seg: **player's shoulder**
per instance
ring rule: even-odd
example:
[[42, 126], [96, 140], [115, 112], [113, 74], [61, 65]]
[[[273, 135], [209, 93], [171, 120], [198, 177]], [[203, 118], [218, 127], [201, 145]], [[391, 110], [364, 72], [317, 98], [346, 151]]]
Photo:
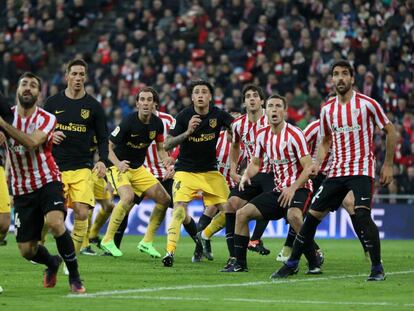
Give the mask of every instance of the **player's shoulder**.
[[171, 115], [167, 113], [159, 111], [156, 112], [158, 113], [154, 114], [160, 118], [160, 119], [170, 121], [168, 122], [172, 122], [174, 121], [174, 117]]
[[244, 115], [241, 115], [234, 119], [233, 124], [236, 125], [240, 125], [243, 121], [244, 120], [247, 118], [247, 114], [242, 114]]
[[313, 130], [319, 127], [320, 125], [320, 119], [317, 119], [313, 121], [308, 124], [304, 130], [304, 132], [312, 131]]
[[45, 101], [45, 106], [52, 105], [52, 104], [61, 103], [64, 99], [63, 93], [61, 92], [59, 92], [54, 95], [48, 97]]
[[158, 125], [163, 125], [162, 119], [158, 116], [154, 114], [151, 115], [150, 123]]
[[270, 125], [267, 125], [261, 128], [257, 131], [257, 136], [258, 138], [260, 134], [260, 136], [263, 135], [264, 135], [271, 130], [271, 129]]
[[190, 106], [191, 107], [187, 107], [182, 110], [177, 114], [176, 119], [177, 120], [190, 119], [195, 113], [192, 107]]
[[324, 109], [330, 109], [330, 108], [334, 103], [335, 105], [336, 100], [336, 96], [329, 99], [321, 105], [321, 112]]
[[359, 100], [360, 104], [370, 105], [374, 105], [378, 104], [376, 100], [366, 95], [359, 92], [356, 92], [355, 97]]
[[287, 121], [286, 129], [288, 132], [289, 133], [296, 136], [296, 135], [300, 135], [303, 136], [303, 131], [298, 127], [288, 122]]
[[50, 121], [50, 122], [54, 122], [56, 120], [56, 116], [53, 114], [40, 107], [38, 107], [37, 112], [38, 115]]

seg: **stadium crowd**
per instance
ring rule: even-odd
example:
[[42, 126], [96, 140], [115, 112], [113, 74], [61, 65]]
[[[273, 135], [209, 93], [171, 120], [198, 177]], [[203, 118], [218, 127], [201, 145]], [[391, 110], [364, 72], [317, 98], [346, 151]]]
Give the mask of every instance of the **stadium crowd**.
[[[110, 130], [119, 124], [122, 118], [134, 110], [136, 92], [144, 86], [153, 86], [160, 94], [160, 110], [175, 115], [191, 102], [186, 86], [190, 80], [198, 78], [206, 79], [215, 85], [214, 104], [228, 111], [241, 110], [241, 88], [247, 83], [252, 82], [263, 87], [268, 95], [275, 91], [286, 97], [289, 104], [289, 119], [303, 129], [318, 116], [321, 105], [329, 94], [332, 85], [328, 77], [331, 62], [346, 57], [356, 70], [356, 88], [379, 102], [395, 125], [399, 136], [395, 159], [395, 180], [387, 189], [379, 189], [383, 193], [413, 194], [412, 183], [406, 181], [414, 179], [414, 1], [377, 0], [364, 2], [360, 0], [346, 1], [297, 0], [293, 1], [215, 0], [183, 1], [155, 0], [118, 1], [56, 0], [7, 0], [0, 3], [1, 14], [6, 17], [0, 33], [0, 90], [7, 94], [14, 92], [19, 73], [26, 70], [36, 72], [43, 66], [47, 66], [48, 54], [63, 52], [65, 45], [74, 44], [80, 31], [96, 31], [98, 37], [95, 52], [79, 51], [79, 55], [89, 61], [89, 81], [86, 90], [101, 102], [107, 115]], [[113, 18], [113, 30], [106, 32], [90, 27], [96, 18], [108, 18], [104, 11], [110, 6], [121, 8]], [[65, 86], [63, 68], [52, 77], [47, 77], [43, 97], [55, 94]], [[379, 164], [384, 160], [384, 139], [379, 131], [376, 141], [376, 156]]]

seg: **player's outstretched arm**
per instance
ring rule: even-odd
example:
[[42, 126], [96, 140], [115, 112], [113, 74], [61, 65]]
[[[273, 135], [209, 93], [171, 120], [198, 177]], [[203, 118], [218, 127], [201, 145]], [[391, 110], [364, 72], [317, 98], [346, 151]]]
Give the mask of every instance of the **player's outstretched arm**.
[[31, 134], [27, 134], [19, 130], [8, 123], [0, 116], [0, 127], [4, 129], [4, 131], [19, 143], [28, 149], [35, 149], [41, 145], [46, 141], [48, 134], [40, 130], [36, 130]]
[[380, 177], [380, 181], [381, 185], [387, 185], [392, 182], [393, 178], [393, 163], [395, 150], [396, 140], [397, 139], [395, 127], [392, 123], [388, 123], [384, 126], [384, 130], [386, 134], [386, 151], [384, 163], [381, 169]]
[[122, 173], [126, 172], [129, 168], [129, 161], [125, 160], [124, 161], [120, 161], [113, 150], [115, 148], [115, 144], [111, 141], [109, 141], [109, 148], [108, 146], [109, 152], [109, 159], [118, 169], [121, 173]]

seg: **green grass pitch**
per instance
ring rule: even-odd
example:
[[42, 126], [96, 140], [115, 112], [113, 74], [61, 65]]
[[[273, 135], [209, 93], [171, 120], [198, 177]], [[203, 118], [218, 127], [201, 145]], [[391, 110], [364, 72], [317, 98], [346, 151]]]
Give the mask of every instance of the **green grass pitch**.
[[[136, 246], [141, 237], [137, 236], [126, 236], [122, 248], [124, 256], [120, 258], [83, 256], [79, 256], [80, 269], [88, 294], [80, 296], [70, 295], [67, 278], [60, 269], [56, 288], [46, 290], [42, 285], [42, 272], [44, 267], [32, 264], [20, 257], [13, 237], [9, 236], [9, 244], [5, 247], [0, 247], [0, 285], [5, 290], [0, 296], [0, 311], [21, 310], [85, 310], [92, 311], [113, 310], [117, 311], [132, 310], [239, 310], [336, 310], [414, 310], [414, 241], [382, 241], [382, 248], [384, 265], [387, 275], [387, 280], [383, 282], [365, 282], [370, 266], [365, 260], [359, 243], [355, 240], [318, 240], [325, 253], [326, 259], [322, 276], [305, 276], [305, 262], [302, 260], [299, 274], [286, 280], [275, 282], [269, 280], [270, 274], [281, 265], [274, 260], [284, 241], [278, 239], [265, 239], [265, 245], [273, 250], [269, 256], [261, 256], [255, 253], [249, 253], [248, 257], [249, 273], [219, 273], [227, 258], [227, 253], [224, 238], [213, 238], [213, 251], [216, 258], [211, 262], [191, 263], [194, 242], [188, 237], [182, 238], [179, 242], [174, 268], [164, 268], [160, 259], [153, 259], [136, 251]], [[166, 237], [157, 237], [155, 245], [161, 252], [165, 246]], [[53, 238], [49, 237], [47, 244], [52, 253], [56, 253]]]

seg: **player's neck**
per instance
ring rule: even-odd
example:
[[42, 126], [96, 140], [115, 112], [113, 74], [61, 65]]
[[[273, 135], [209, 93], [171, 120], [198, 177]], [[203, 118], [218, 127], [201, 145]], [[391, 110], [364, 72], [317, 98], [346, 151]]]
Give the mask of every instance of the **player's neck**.
[[247, 112], [248, 118], [248, 120], [253, 123], [255, 123], [263, 116], [263, 112], [262, 109], [258, 109], [260, 110], [250, 111]]
[[85, 96], [86, 92], [84, 88], [78, 91], [71, 90], [70, 88], [66, 88], [65, 90], [65, 94], [68, 98], [76, 100], [77, 99], [79, 99]]
[[209, 105], [205, 106], [206, 107], [202, 107], [196, 106], [194, 104], [194, 110], [197, 114], [202, 115], [207, 115], [209, 111]]
[[349, 91], [342, 95], [340, 94], [338, 94], [338, 103], [344, 105], [350, 102], [354, 92], [351, 88]]
[[151, 114], [147, 115], [144, 115], [139, 112], [138, 113], [138, 117], [141, 122], [145, 124], [149, 124], [150, 122]]
[[280, 134], [284, 127], [286, 123], [286, 122], [284, 119], [283, 121], [276, 125], [275, 124], [271, 124], [271, 129], [274, 134]]
[[23, 107], [23, 106], [19, 104], [17, 107], [17, 111], [20, 116], [24, 118], [26, 118], [32, 115], [35, 111], [37, 107], [36, 104], [32, 107], [27, 109]]

